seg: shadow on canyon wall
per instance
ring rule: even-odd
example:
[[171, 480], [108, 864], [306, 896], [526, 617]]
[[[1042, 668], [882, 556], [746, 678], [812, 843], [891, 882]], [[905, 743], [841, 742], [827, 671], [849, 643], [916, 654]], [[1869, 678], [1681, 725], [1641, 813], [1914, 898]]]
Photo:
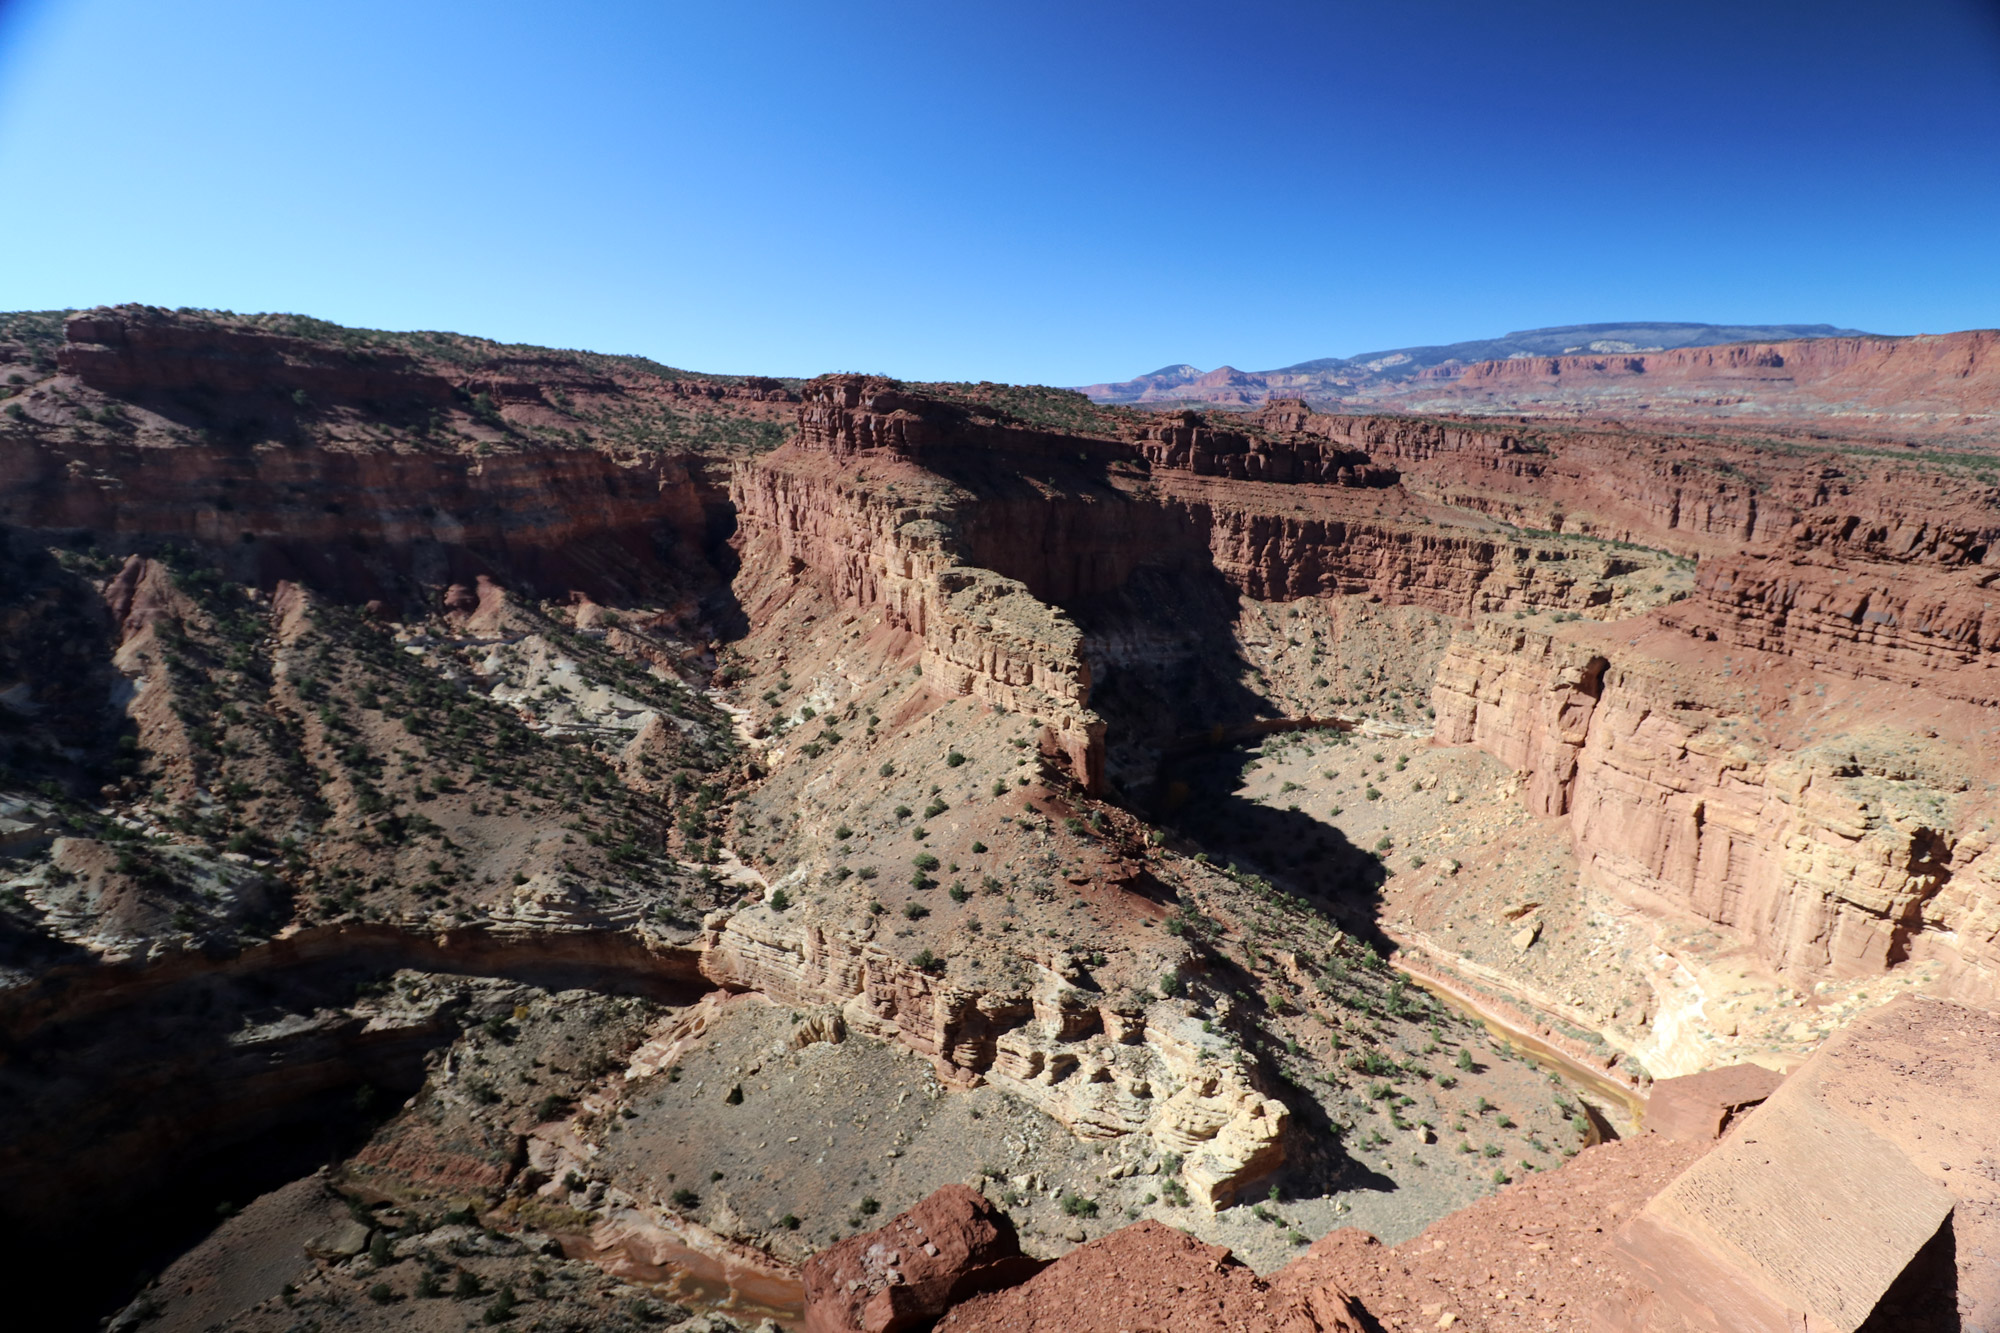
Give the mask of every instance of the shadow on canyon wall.
[[386, 928], [295, 937], [226, 958], [189, 957], [149, 968], [90, 968], [52, 974], [0, 1017], [0, 1182], [0, 1288], [36, 1328], [89, 1330], [218, 1223], [224, 1205], [238, 1205], [354, 1153], [424, 1082], [429, 1057], [478, 1017], [468, 992], [399, 1023], [376, 1023], [353, 1009], [401, 968], [688, 1003], [705, 990], [688, 959], [651, 954], [630, 939], [446, 939], [405, 935]]

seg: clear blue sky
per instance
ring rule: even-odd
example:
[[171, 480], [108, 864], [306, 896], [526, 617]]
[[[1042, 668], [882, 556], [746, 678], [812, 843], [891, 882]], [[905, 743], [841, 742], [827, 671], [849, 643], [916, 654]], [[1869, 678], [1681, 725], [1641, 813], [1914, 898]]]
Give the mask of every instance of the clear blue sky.
[[1075, 383], [1122, 377], [1176, 361], [1249, 368], [1551, 324], [1627, 319], [1834, 323], [1898, 334], [2000, 324], [2000, 15], [1993, 0], [1455, 3], [906, 3], [426, 3], [422, 0], [0, 0], [0, 309], [124, 302], [304, 312], [356, 325], [457, 330], [522, 341], [636, 352], [699, 369], [793, 373], [865, 368], [899, 375]]

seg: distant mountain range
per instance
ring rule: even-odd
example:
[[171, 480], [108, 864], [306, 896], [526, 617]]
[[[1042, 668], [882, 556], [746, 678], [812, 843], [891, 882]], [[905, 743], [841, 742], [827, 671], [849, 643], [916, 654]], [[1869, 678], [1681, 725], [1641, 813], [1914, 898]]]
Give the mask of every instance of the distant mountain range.
[[1361, 402], [1396, 392], [1415, 379], [1446, 380], [1468, 365], [1526, 357], [1637, 353], [1752, 342], [1877, 336], [1829, 325], [1723, 325], [1677, 322], [1627, 322], [1572, 325], [1512, 332], [1501, 337], [1310, 360], [1273, 370], [1245, 372], [1226, 365], [1206, 372], [1188, 364], [1171, 365], [1126, 381], [1085, 386], [1080, 391], [1102, 403], [1253, 405], [1276, 395]]

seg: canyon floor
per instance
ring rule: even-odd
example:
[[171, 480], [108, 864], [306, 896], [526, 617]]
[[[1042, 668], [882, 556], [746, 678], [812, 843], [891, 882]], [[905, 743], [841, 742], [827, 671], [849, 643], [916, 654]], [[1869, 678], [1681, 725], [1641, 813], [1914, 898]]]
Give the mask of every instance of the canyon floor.
[[[1248, 414], [1152, 413], [1031, 387], [703, 376], [642, 361], [264, 318], [124, 308], [0, 319], [0, 1095], [0, 1228], [22, 1310], [52, 1328], [743, 1327], [808, 1318], [802, 1271], [954, 1183], [979, 1192], [1038, 1263], [1175, 1230], [1229, 1250], [1267, 1294], [1319, 1272], [1382, 1328], [1444, 1299], [1368, 1287], [1352, 1246], [1475, 1245], [1480, 1218], [1617, 1193], [1602, 1237], [1699, 1157], [1645, 1132], [1653, 1083], [1746, 1063], [1791, 1074], [1842, 1032], [1925, 997], [1985, 1011], [2000, 961], [2000, 861], [1994, 852], [1993, 460], [1896, 444], [1461, 417], [1335, 415], [1277, 399]], [[1449, 1310], [1465, 1328], [1540, 1327], [1502, 1297]], [[1570, 1297], [1533, 1314], [1553, 1327], [1611, 1326]], [[1630, 1327], [1672, 1328], [1631, 1274]]]

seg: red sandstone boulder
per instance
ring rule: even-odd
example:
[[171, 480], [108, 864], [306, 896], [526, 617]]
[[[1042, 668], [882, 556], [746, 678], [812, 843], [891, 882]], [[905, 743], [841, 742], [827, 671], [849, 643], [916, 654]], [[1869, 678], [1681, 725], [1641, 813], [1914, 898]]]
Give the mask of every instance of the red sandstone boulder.
[[1741, 1064], [1655, 1082], [1645, 1112], [1645, 1128], [1670, 1139], [1691, 1142], [1716, 1141], [1745, 1111], [1763, 1102], [1783, 1081], [1780, 1074], [1753, 1064]]
[[973, 1189], [955, 1184], [944, 1186], [876, 1231], [848, 1238], [812, 1257], [803, 1268], [807, 1333], [890, 1333], [929, 1324], [954, 1303], [1026, 1280], [1040, 1268], [1039, 1262], [1021, 1253], [1012, 1221]]
[[1267, 1283], [1223, 1247], [1206, 1244], [1178, 1230], [1148, 1219], [1076, 1248], [1023, 1284], [972, 1299], [951, 1309], [937, 1325], [938, 1333], [1118, 1333], [1172, 1330], [1176, 1333], [1213, 1333], [1249, 1329], [1267, 1333], [1360, 1333], [1365, 1326], [1356, 1302], [1329, 1276], [1314, 1274], [1314, 1282]]

